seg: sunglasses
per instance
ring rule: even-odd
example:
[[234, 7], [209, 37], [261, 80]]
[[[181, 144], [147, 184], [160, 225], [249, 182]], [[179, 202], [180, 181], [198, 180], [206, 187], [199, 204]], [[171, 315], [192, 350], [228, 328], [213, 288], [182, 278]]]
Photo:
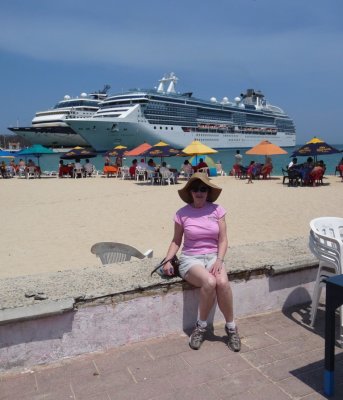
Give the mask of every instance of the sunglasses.
[[201, 186], [197, 188], [193, 188], [192, 187], [191, 192], [197, 193], [198, 192], [204, 193], [209, 191], [209, 188], [206, 186]]

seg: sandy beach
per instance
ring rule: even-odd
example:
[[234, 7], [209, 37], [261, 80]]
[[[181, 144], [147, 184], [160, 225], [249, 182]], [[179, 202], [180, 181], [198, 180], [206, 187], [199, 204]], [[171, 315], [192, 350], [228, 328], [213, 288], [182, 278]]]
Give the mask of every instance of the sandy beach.
[[[162, 186], [112, 178], [97, 177], [85, 179], [68, 179], [46, 178], [32, 180], [20, 179], [1, 180], [2, 204], [0, 214], [2, 230], [0, 248], [0, 277], [9, 277], [95, 266], [101, 263], [89, 250], [95, 242], [110, 241], [130, 244], [143, 252], [151, 247], [154, 251], [154, 257], [163, 257], [171, 240], [173, 232], [173, 216], [176, 210], [184, 204], [179, 197], [177, 191], [185, 184], [182, 180], [178, 185]], [[295, 188], [282, 185], [282, 177], [273, 177], [269, 180], [256, 182], [248, 185], [246, 181], [228, 177], [217, 177], [213, 179], [223, 190], [218, 202], [226, 208], [229, 240], [229, 247], [297, 237], [307, 237], [309, 229], [309, 221], [313, 218], [321, 216], [343, 216], [343, 184], [340, 177], [329, 176], [324, 181], [324, 185], [317, 187], [299, 187]]]

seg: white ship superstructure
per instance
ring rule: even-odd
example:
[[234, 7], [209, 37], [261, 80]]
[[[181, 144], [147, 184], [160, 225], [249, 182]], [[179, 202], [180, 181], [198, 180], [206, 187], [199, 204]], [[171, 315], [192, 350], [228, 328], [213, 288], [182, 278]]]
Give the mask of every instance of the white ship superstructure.
[[195, 98], [191, 92], [183, 93], [177, 93], [175, 89], [178, 78], [172, 73], [162, 78], [156, 90], [131, 90], [127, 92], [111, 96], [104, 100], [98, 110], [91, 118], [83, 119], [71, 119], [65, 120], [72, 129], [79, 134], [94, 148], [98, 151], [106, 151], [119, 144], [133, 147], [145, 142], [153, 144], [161, 140], [178, 148], [183, 148], [193, 140], [198, 140], [211, 147], [217, 149], [252, 147], [262, 140], [267, 139], [280, 146], [294, 146], [296, 137], [294, 123], [281, 108], [268, 103], [261, 92], [249, 89], [231, 102], [226, 96], [220, 101], [213, 97], [208, 101]]
[[64, 99], [56, 104], [54, 108], [44, 111], [37, 112], [30, 127], [13, 127], [7, 128], [14, 133], [28, 140], [33, 144], [41, 144], [50, 147], [64, 147], [85, 146], [90, 146], [80, 135], [73, 131], [66, 122], [67, 119], [91, 118], [99, 108], [102, 101], [108, 97], [107, 92], [110, 88], [107, 84], [103, 90], [89, 94], [83, 93], [78, 97], [73, 98], [68, 95], [64, 96]]

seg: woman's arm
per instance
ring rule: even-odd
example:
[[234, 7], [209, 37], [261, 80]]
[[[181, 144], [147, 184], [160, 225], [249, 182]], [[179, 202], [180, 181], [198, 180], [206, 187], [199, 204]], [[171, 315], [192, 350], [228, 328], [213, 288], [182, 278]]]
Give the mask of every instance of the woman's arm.
[[[174, 235], [171, 243], [167, 252], [166, 259], [168, 260], [173, 258], [176, 254], [180, 247], [182, 242], [183, 232], [183, 227], [179, 224], [175, 222], [174, 225]], [[163, 268], [166, 275], [171, 275], [173, 272], [173, 268], [170, 262], [169, 262], [165, 264]]]
[[225, 255], [228, 247], [227, 230], [225, 216], [221, 217], [218, 222], [219, 226], [218, 249], [218, 253], [216, 262], [213, 265], [210, 272], [215, 275], [220, 272], [223, 266], [224, 260]]

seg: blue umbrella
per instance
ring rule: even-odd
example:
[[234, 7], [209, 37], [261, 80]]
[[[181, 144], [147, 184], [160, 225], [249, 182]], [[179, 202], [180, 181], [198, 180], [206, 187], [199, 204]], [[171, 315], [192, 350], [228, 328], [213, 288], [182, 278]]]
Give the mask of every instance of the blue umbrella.
[[292, 153], [291, 157], [304, 156], [314, 156], [315, 158], [320, 155], [327, 155], [340, 153], [341, 151], [331, 146], [325, 142], [315, 137], [312, 139], [304, 145]]
[[3, 158], [14, 158], [17, 156], [11, 152], [4, 150], [0, 149], [0, 157]]
[[172, 146], [168, 144], [163, 142], [159, 142], [147, 150], [139, 154], [145, 157], [161, 157], [161, 159], [165, 157], [168, 157], [180, 155], [181, 151], [181, 149], [177, 149]]
[[48, 154], [55, 154], [52, 150], [43, 146], [39, 144], [36, 144], [32, 146], [24, 149], [15, 154], [18, 156], [33, 156], [37, 158], [38, 160], [38, 166], [39, 164], [39, 159], [41, 155]]
[[75, 147], [61, 156], [60, 159], [70, 160], [73, 159], [82, 159], [93, 158], [97, 156], [97, 153], [90, 149], [86, 149], [81, 147]]

